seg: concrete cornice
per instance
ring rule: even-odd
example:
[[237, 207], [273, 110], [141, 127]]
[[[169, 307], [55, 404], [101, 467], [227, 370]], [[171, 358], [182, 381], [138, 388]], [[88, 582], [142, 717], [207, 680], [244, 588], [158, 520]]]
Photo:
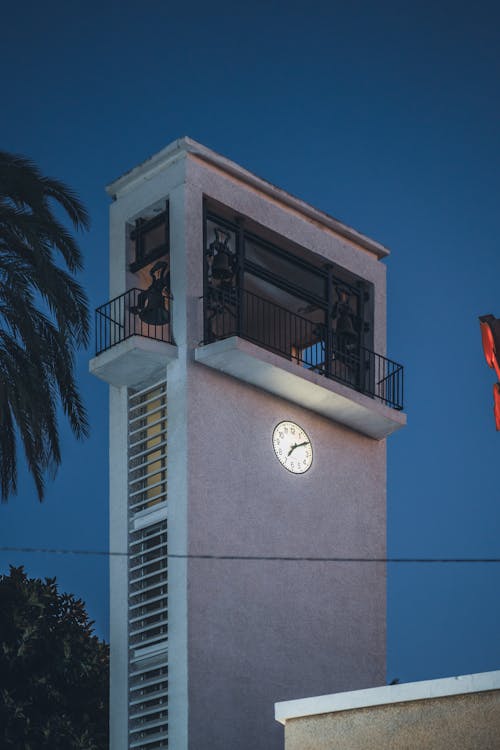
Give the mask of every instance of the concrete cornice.
[[276, 703], [275, 708], [275, 719], [284, 725], [290, 719], [303, 718], [316, 715], [397, 703], [446, 697], [500, 689], [500, 671], [486, 672], [439, 679], [392, 685]]
[[106, 189], [109, 195], [114, 198], [137, 183], [150, 178], [179, 157], [191, 154], [209, 165], [213, 166], [241, 182], [268, 196], [350, 241], [374, 254], [380, 259], [389, 255], [389, 249], [352, 228], [250, 172], [239, 165], [188, 137], [184, 137], [174, 141], [157, 153], [108, 185]]

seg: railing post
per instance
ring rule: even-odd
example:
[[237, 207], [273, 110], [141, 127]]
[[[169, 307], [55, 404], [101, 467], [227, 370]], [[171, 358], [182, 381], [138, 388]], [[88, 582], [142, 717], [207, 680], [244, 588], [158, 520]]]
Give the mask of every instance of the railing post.
[[[357, 352], [357, 356], [358, 360], [357, 365], [353, 369], [357, 370], [356, 382], [356, 386], [360, 392], [366, 392], [366, 385], [365, 381], [366, 375], [366, 360], [365, 351], [364, 347], [358, 345]], [[368, 362], [370, 359], [370, 354], [368, 351]], [[369, 363], [369, 371], [371, 368], [371, 363]]]
[[240, 337], [243, 331], [244, 319], [244, 304], [246, 304], [246, 299], [244, 299], [244, 235], [243, 220], [240, 216], [237, 220], [236, 245], [236, 293], [237, 315], [237, 335]]
[[326, 377], [332, 377], [333, 355], [333, 340], [332, 335], [333, 307], [334, 303], [333, 296], [333, 269], [331, 265], [328, 265], [327, 270], [327, 305], [325, 325], [325, 350], [324, 373]]
[[208, 295], [209, 291], [208, 278], [207, 240], [207, 209], [205, 199], [203, 202], [203, 214], [202, 218], [203, 226], [203, 294], [202, 298], [203, 322], [203, 339], [204, 343], [208, 343], [210, 338], [209, 333], [208, 308]]

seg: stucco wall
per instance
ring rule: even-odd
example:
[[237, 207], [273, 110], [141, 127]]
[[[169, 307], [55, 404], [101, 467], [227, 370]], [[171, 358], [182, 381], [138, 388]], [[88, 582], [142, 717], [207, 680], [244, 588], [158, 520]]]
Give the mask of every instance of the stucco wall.
[[[385, 566], [378, 564], [289, 561], [189, 560], [188, 635], [191, 748], [280, 748], [282, 740], [273, 718], [273, 702], [304, 695], [381, 685], [385, 678]], [[385, 556], [384, 444], [361, 436], [200, 365], [193, 365], [190, 376], [192, 385], [189, 490], [189, 550], [191, 554], [250, 556]], [[279, 420], [291, 418], [306, 429], [314, 445], [314, 464], [306, 474], [296, 477], [282, 468], [274, 457], [271, 442], [272, 429]]]
[[469, 694], [358, 709], [289, 720], [285, 728], [285, 750], [451, 750], [497, 750], [500, 746], [500, 690]]
[[[385, 681], [385, 566], [381, 564], [189, 559], [188, 567], [189, 750], [226, 750], [235, 746], [242, 750], [272, 750], [282, 747], [282, 730], [274, 723], [273, 702], [304, 695], [378, 685]], [[188, 456], [188, 547], [190, 555], [279, 556], [385, 556], [385, 441], [374, 441], [317, 415], [193, 361], [187, 349]], [[202, 338], [201, 306], [203, 255], [201, 212], [203, 193], [349, 268], [376, 284], [376, 339], [381, 350], [385, 345], [385, 268], [367, 252], [353, 249], [332, 236], [325, 237], [318, 227], [291, 214], [204, 165], [188, 161], [186, 176], [188, 214], [187, 251], [188, 344], [196, 347]], [[273, 453], [271, 438], [273, 427], [284, 418], [294, 420], [305, 428], [313, 443], [313, 466], [305, 475], [294, 476], [281, 467]]]

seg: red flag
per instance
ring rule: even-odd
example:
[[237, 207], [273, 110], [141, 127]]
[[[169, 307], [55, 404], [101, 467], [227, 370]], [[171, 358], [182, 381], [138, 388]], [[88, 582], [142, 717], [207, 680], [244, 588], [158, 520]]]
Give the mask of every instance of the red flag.
[[492, 314], [479, 317], [481, 330], [483, 348], [486, 361], [488, 365], [496, 371], [497, 377], [500, 381], [500, 319], [496, 319]]
[[494, 413], [496, 426], [496, 430], [500, 432], [500, 383], [495, 383], [493, 387], [494, 401]]

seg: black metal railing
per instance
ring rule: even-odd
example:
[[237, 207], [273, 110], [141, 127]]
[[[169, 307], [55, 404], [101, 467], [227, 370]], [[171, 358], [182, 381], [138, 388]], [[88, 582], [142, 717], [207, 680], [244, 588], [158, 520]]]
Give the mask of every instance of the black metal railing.
[[137, 335], [173, 344], [172, 329], [172, 298], [170, 294], [162, 294], [163, 302], [153, 310], [143, 306], [144, 290], [133, 288], [123, 294], [102, 305], [96, 309], [95, 319], [96, 333], [96, 356], [133, 335]]
[[363, 393], [379, 400], [390, 407], [399, 410], [403, 409], [403, 366], [360, 345], [346, 342], [323, 323], [313, 321], [248, 291], [232, 289], [211, 289], [204, 299], [205, 329], [204, 344], [237, 335], [272, 351], [305, 368], [345, 384]]

